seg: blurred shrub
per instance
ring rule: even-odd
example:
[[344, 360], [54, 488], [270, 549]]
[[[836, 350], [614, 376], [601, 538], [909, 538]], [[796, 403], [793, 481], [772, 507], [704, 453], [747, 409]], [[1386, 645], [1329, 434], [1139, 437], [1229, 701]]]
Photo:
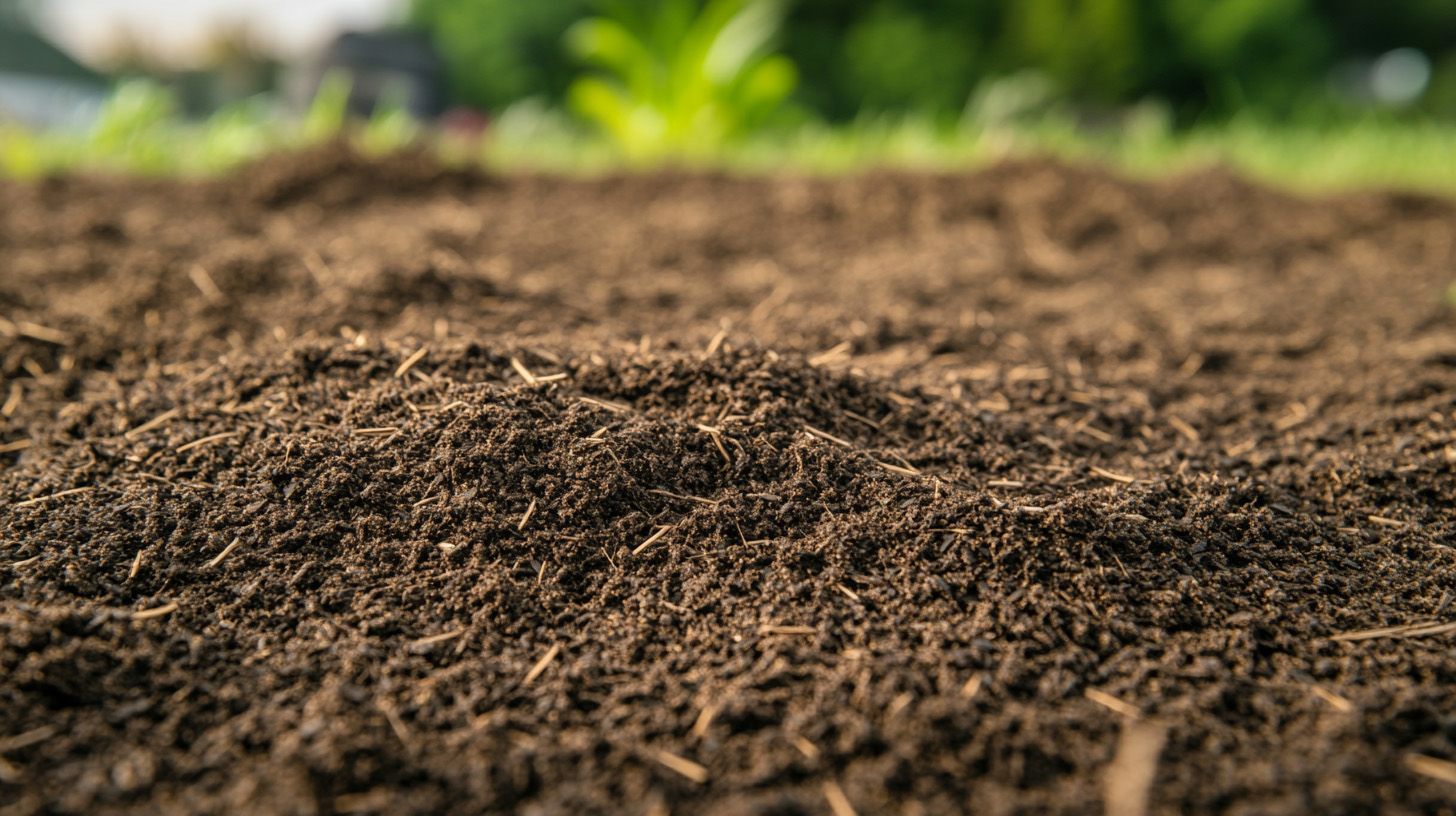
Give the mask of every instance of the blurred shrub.
[[560, 100], [579, 69], [563, 48], [562, 38], [569, 26], [592, 13], [591, 0], [413, 0], [409, 15], [411, 23], [429, 33], [446, 60], [452, 95], [458, 102], [487, 110], [498, 110], [517, 100], [537, 96]]
[[566, 35], [573, 54], [599, 70], [575, 81], [568, 92], [571, 109], [606, 132], [629, 157], [644, 159], [673, 156], [713, 155], [729, 142], [742, 137], [779, 111], [797, 81], [793, 63], [771, 51], [782, 20], [782, 4], [777, 0], [709, 0], [700, 7], [696, 0], [660, 0], [649, 8], [634, 2], [603, 3], [606, 15], [582, 20]]
[[[975, 89], [983, 80], [1030, 71], [1045, 76], [1059, 98], [1090, 106], [1123, 105], [1149, 97], [1166, 99], [1182, 122], [1254, 108], [1271, 115], [1309, 108], [1328, 99], [1328, 79], [1336, 64], [1402, 47], [1418, 47], [1438, 63], [1456, 50], [1456, 0], [977, 0], [790, 0], [780, 49], [799, 67], [801, 78], [794, 97], [802, 106], [834, 121], [884, 112], [911, 112], [950, 122], [958, 117]], [[589, 0], [413, 0], [413, 20], [434, 33], [451, 66], [458, 99], [492, 110], [529, 96], [562, 101], [576, 68], [562, 45], [567, 29], [598, 7]], [[679, 3], [648, 0], [608, 0], [615, 12], [628, 9], [639, 21], [682, 14]]]

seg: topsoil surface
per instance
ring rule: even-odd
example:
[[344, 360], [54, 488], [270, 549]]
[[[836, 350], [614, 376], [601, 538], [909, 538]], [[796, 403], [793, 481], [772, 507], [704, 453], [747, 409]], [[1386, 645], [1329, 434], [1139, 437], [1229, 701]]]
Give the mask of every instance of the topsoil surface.
[[1456, 683], [1456, 524], [1456, 321], [1442, 294], [1456, 276], [1456, 205], [1389, 192], [1297, 199], [1213, 171], [1149, 184], [1043, 161], [954, 175], [875, 174], [837, 180], [673, 174], [582, 180], [478, 176], [407, 154], [377, 163], [326, 150], [271, 160], [216, 183], [68, 179], [0, 186], [0, 800], [4, 813], [423, 813], [858, 814], [1151, 813], [1451, 813], [1455, 795]]

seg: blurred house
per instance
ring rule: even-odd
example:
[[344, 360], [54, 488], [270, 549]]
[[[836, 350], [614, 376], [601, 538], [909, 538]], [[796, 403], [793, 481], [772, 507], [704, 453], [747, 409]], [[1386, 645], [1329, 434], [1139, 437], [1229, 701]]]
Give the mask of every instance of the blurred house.
[[104, 77], [79, 63], [31, 28], [0, 16], [0, 124], [17, 124], [37, 129], [84, 128], [95, 119], [106, 96], [108, 84]]
[[299, 109], [306, 108], [326, 77], [340, 74], [350, 82], [348, 109], [352, 115], [367, 117], [382, 105], [397, 106], [421, 121], [435, 120], [446, 111], [445, 63], [428, 38], [416, 32], [400, 30], [383, 30], [370, 32], [345, 32], [340, 34], [315, 58], [296, 72], [290, 83], [290, 101]]

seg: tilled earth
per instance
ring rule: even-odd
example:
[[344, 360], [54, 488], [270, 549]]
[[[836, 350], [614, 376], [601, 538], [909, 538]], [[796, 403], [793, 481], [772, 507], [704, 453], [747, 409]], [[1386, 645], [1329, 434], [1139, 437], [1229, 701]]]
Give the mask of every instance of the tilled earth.
[[1041, 161], [958, 175], [875, 174], [838, 180], [673, 174], [581, 180], [473, 175], [408, 154], [372, 164], [333, 149], [271, 160], [216, 183], [66, 179], [0, 186], [0, 805], [3, 813], [707, 813], [1450, 813], [1456, 805], [1456, 439], [1456, 320], [1444, 292], [1456, 277], [1456, 204], [1399, 193], [1301, 200], [1211, 172], [1150, 184]]

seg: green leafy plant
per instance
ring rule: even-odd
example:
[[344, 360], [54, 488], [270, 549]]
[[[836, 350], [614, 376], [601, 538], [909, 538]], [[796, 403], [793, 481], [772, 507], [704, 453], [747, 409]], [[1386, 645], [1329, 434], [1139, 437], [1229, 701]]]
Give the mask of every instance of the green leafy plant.
[[695, 0], [662, 0], [646, 9], [626, 1], [605, 5], [606, 15], [580, 21], [567, 32], [568, 47], [600, 72], [577, 79], [569, 88], [568, 99], [572, 110], [604, 131], [630, 159], [707, 158], [754, 131], [782, 109], [798, 78], [793, 62], [771, 51], [782, 22], [782, 4], [776, 0], [711, 0], [701, 5]]

